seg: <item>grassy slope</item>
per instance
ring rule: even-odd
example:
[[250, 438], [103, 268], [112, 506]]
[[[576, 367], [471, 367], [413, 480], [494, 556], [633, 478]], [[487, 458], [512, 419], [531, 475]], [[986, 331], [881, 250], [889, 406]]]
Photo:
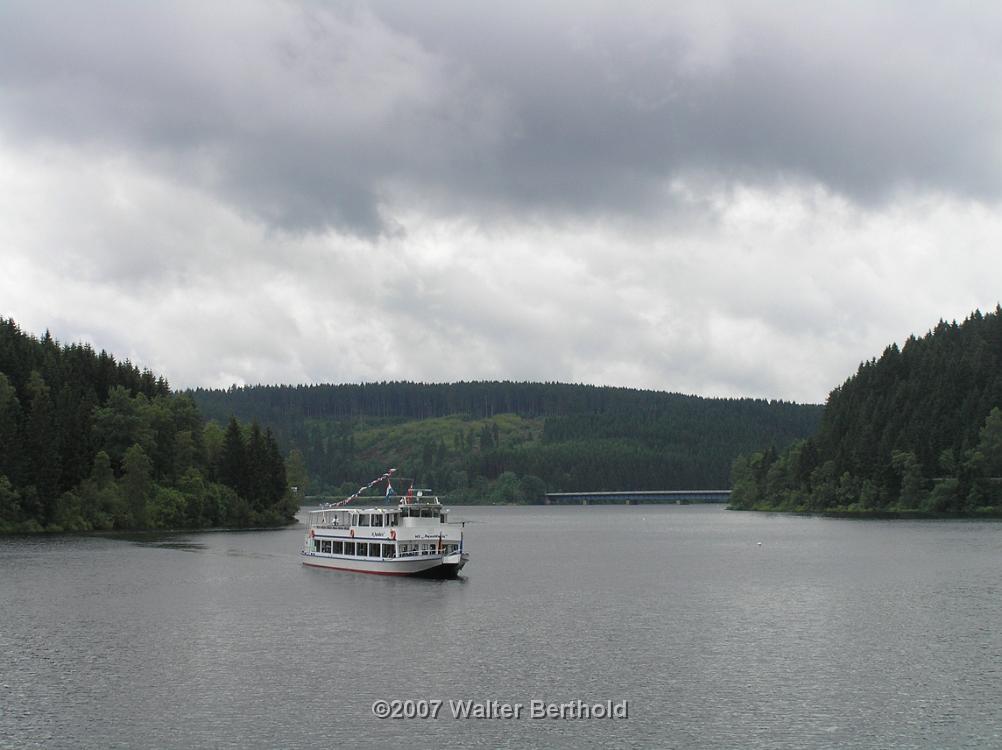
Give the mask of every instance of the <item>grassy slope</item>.
[[498, 425], [501, 446], [513, 447], [520, 444], [535, 443], [541, 440], [543, 425], [543, 418], [526, 418], [511, 414], [504, 414], [485, 419], [467, 419], [459, 415], [429, 419], [408, 421], [395, 424], [356, 428], [353, 434], [357, 451], [363, 456], [384, 458], [390, 463], [399, 464], [407, 460], [420, 459], [423, 446], [429, 442], [437, 444], [442, 439], [451, 452], [456, 433], [468, 434], [471, 430], [478, 436], [484, 426]]

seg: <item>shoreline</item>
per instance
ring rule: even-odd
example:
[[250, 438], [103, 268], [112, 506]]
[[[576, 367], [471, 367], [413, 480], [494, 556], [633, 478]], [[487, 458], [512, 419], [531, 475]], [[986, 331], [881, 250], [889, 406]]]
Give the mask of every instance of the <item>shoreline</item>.
[[71, 530], [47, 528], [41, 528], [33, 530], [0, 531], [0, 538], [9, 537], [31, 537], [49, 535], [84, 536], [102, 536], [106, 537], [196, 533], [235, 532], [273, 530], [281, 530], [302, 522], [293, 518], [283, 524], [278, 525], [272, 524], [257, 526], [195, 527], [185, 528], [143, 529], [105, 529]]
[[861, 520], [1002, 520], [1002, 508], [994, 508], [980, 512], [950, 513], [915, 510], [854, 510], [842, 509], [820, 510], [803, 510], [762, 507], [750, 508], [738, 508], [727, 506], [727, 510], [739, 512], [768, 513]]

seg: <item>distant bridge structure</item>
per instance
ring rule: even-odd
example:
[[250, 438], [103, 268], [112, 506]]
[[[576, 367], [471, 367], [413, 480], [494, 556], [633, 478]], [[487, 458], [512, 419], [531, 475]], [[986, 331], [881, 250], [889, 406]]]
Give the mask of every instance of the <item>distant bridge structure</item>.
[[686, 504], [701, 503], [729, 503], [731, 490], [671, 490], [669, 491], [633, 491], [611, 492], [582, 492], [546, 493], [545, 504], [631, 504], [654, 503]]

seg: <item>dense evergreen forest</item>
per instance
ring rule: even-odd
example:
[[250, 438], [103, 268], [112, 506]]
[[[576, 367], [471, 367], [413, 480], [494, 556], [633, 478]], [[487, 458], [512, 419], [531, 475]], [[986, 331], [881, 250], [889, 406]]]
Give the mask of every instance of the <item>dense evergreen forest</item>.
[[189, 392], [207, 417], [222, 421], [233, 415], [269, 426], [290, 455], [290, 481], [315, 494], [343, 494], [393, 465], [421, 486], [431, 487], [461, 502], [538, 502], [547, 491], [658, 489], [716, 489], [728, 486], [731, 462], [738, 454], [765, 443], [784, 445], [816, 431], [821, 407], [746, 399], [712, 399], [643, 390], [550, 383], [474, 382], [443, 384], [393, 382], [355, 385], [256, 386]]
[[60, 345], [47, 333], [40, 339], [22, 332], [13, 320], [0, 319], [0, 532], [186, 528], [280, 524], [290, 519], [297, 507], [287, 488], [285, 466], [274, 436], [257, 425], [243, 426], [231, 419], [225, 431], [216, 423], [206, 424], [191, 397], [173, 394], [165, 380], [85, 345]]
[[746, 509], [855, 512], [914, 512], [934, 514], [994, 514], [1002, 511], [1002, 351], [1002, 308], [990, 313], [975, 312], [961, 324], [941, 322], [923, 338], [910, 337], [901, 348], [891, 344], [880, 357], [863, 363], [855, 374], [829, 395], [818, 434], [778, 452], [773, 448], [739, 457], [733, 466], [732, 507]]

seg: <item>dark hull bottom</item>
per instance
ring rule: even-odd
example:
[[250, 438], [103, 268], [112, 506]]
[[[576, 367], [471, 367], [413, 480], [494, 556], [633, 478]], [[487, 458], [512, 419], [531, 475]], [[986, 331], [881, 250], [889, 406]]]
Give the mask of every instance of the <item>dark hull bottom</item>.
[[409, 577], [436, 579], [452, 579], [457, 578], [461, 567], [459, 564], [441, 564], [413, 574]]

